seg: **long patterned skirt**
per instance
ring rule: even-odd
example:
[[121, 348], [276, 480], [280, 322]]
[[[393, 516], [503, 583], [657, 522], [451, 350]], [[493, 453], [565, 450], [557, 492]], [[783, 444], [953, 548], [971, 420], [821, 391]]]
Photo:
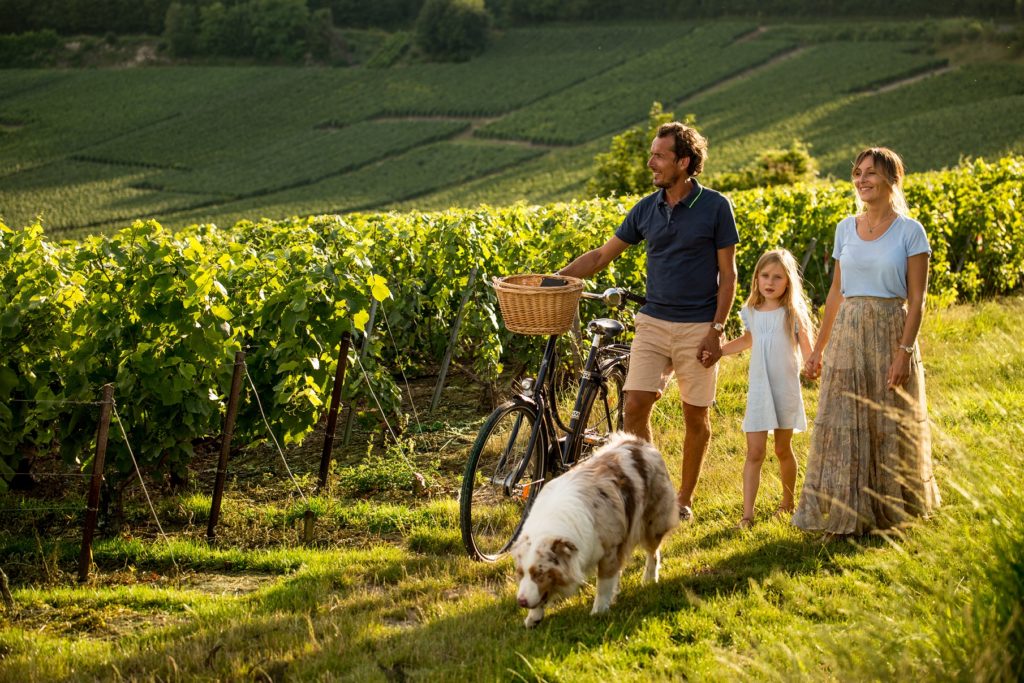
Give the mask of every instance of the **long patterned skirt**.
[[900, 342], [907, 314], [903, 300], [853, 296], [841, 303], [824, 356], [819, 405], [813, 428], [804, 486], [793, 523], [803, 530], [819, 530], [835, 534], [862, 534], [875, 530], [901, 526], [914, 517], [925, 516], [941, 502], [932, 469], [930, 428], [928, 421], [923, 369], [918, 348], [911, 358], [909, 381], [898, 391], [886, 388], [886, 376]]

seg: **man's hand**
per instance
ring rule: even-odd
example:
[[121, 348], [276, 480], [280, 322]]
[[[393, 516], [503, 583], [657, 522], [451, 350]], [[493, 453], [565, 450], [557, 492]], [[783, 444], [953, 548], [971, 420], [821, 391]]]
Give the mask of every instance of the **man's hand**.
[[715, 365], [722, 356], [721, 345], [721, 337], [718, 331], [711, 329], [699, 346], [697, 352], [697, 358], [705, 368], [710, 368]]

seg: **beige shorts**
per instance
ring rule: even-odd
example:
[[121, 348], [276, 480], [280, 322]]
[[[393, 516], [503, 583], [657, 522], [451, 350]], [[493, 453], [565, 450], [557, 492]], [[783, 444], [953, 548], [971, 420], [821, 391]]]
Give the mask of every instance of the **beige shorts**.
[[707, 369], [697, 360], [697, 350], [710, 329], [710, 323], [681, 323], [661, 320], [639, 312], [635, 319], [635, 335], [632, 343], [628, 374], [624, 387], [625, 391], [650, 391], [662, 395], [673, 373], [676, 377], [682, 401], [693, 406], [702, 407], [711, 405], [715, 396], [718, 368], [718, 363]]

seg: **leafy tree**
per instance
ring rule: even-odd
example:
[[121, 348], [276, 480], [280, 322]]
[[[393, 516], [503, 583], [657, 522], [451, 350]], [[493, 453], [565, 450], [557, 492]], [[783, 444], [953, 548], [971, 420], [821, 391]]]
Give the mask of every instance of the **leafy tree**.
[[326, 7], [312, 11], [306, 35], [306, 44], [311, 55], [316, 59], [326, 61], [332, 58], [332, 49], [335, 43], [334, 24], [330, 8]]
[[[609, 151], [595, 155], [595, 173], [587, 185], [588, 194], [600, 196], [638, 194], [648, 193], [652, 188], [650, 172], [646, 165], [649, 156], [651, 143], [661, 125], [674, 120], [674, 113], [664, 112], [661, 102], [654, 102], [651, 107], [647, 124], [631, 128], [613, 138]], [[688, 116], [686, 120], [687, 125], [693, 125], [694, 121], [693, 116]]]
[[180, 57], [192, 56], [197, 51], [198, 45], [197, 37], [199, 32], [199, 15], [195, 6], [191, 4], [172, 3], [168, 8], [165, 19], [164, 38], [167, 42], [173, 55]]
[[582, 0], [508, 0], [505, 4], [505, 10], [509, 18], [516, 22], [531, 23], [536, 23], [548, 21], [578, 19], [587, 3]]
[[310, 0], [309, 7], [312, 12], [325, 7], [330, 9], [337, 25], [347, 27], [377, 27], [389, 29], [410, 27], [423, 6], [423, 0]]
[[222, 2], [214, 2], [200, 9], [200, 26], [198, 40], [198, 52], [210, 55], [236, 55], [249, 40], [240, 40], [243, 34], [248, 34], [248, 22], [238, 22], [237, 10], [229, 17], [228, 10]]
[[484, 6], [483, 0], [426, 0], [416, 22], [415, 37], [416, 43], [423, 52], [434, 59], [444, 61], [464, 61], [483, 52], [488, 43], [491, 20], [491, 16]]
[[301, 59], [306, 49], [306, 33], [309, 22], [309, 14], [305, 0], [254, 0], [249, 4], [252, 21], [252, 54], [259, 59], [283, 59], [294, 61]]

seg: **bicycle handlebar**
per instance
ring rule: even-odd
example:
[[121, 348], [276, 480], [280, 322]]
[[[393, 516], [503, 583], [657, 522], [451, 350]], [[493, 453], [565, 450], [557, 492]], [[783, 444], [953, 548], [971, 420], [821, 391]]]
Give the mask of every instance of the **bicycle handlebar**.
[[643, 306], [647, 301], [645, 297], [633, 293], [623, 288], [608, 288], [603, 293], [588, 292], [584, 291], [581, 295], [583, 299], [599, 300], [603, 301], [605, 305], [611, 308], [617, 308], [623, 305], [624, 301], [630, 301]]

